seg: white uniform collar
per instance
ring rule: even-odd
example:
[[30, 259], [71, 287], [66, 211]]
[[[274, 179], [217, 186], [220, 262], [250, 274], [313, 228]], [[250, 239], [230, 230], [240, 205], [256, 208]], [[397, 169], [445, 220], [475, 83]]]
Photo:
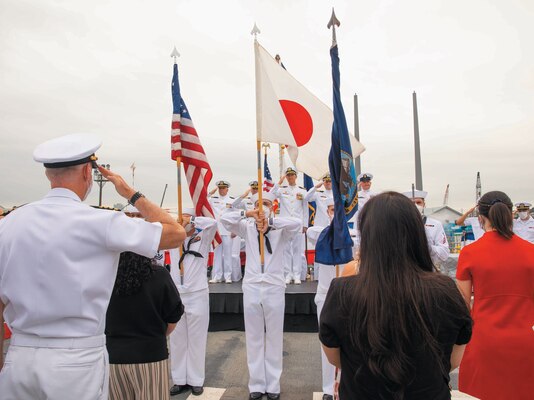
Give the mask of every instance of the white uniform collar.
[[62, 197], [69, 198], [78, 202], [82, 202], [78, 195], [69, 189], [63, 188], [54, 188], [49, 191], [45, 197], [45, 198], [56, 197]]

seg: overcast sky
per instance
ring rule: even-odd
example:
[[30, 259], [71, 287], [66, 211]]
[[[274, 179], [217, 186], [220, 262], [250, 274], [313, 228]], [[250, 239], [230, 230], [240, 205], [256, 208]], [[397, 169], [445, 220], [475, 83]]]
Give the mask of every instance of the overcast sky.
[[[240, 194], [255, 175], [255, 97], [253, 37], [249, 34], [255, 21], [262, 32], [257, 39], [272, 55], [279, 53], [287, 69], [331, 108], [332, 102], [329, 49], [332, 35], [326, 28], [333, 4], [342, 26], [337, 30], [341, 65], [341, 88], [349, 129], [353, 130], [353, 94], [358, 93], [360, 116], [360, 137], [367, 150], [362, 156], [362, 171], [374, 173], [374, 190], [408, 190], [414, 179], [412, 93], [415, 89], [418, 97], [424, 188], [430, 192], [426, 205], [441, 206], [446, 185], [450, 184], [450, 206], [463, 210], [474, 203], [476, 171], [481, 172], [483, 191], [499, 189], [508, 193], [513, 201], [534, 200], [534, 45], [534, 2], [527, 0], [478, 0], [332, 1], [244, 0], [208, 1], [142, 1], [0, 0], [0, 205], [10, 206], [37, 200], [49, 190], [42, 166], [31, 159], [34, 147], [44, 140], [74, 132], [94, 132], [105, 140], [98, 158], [131, 181], [130, 164], [136, 163], [135, 187], [159, 204], [166, 182], [169, 186], [164, 205], [176, 208], [176, 168], [170, 157], [172, 47], [178, 48], [181, 90], [214, 172], [214, 180], [225, 179], [232, 183], [231, 194]], [[104, 187], [104, 202], [109, 205], [121, 200], [111, 186]], [[271, 173], [278, 180], [278, 158], [273, 148], [270, 159]], [[96, 184], [88, 201], [92, 204], [99, 202]]]

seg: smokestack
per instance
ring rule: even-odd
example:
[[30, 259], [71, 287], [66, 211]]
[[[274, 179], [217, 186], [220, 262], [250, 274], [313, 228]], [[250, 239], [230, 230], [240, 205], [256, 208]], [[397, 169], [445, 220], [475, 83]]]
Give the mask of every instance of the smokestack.
[[[360, 142], [359, 125], [358, 104], [358, 99], [357, 94], [354, 94], [354, 132], [355, 138]], [[358, 174], [362, 173], [361, 166], [361, 153], [359, 156], [355, 158], [355, 166], [357, 173]]]
[[415, 159], [415, 184], [417, 190], [423, 190], [422, 172], [421, 161], [420, 143], [419, 134], [418, 114], [417, 107], [417, 102], [416, 93], [414, 90], [413, 95], [413, 105], [414, 127], [414, 137]]

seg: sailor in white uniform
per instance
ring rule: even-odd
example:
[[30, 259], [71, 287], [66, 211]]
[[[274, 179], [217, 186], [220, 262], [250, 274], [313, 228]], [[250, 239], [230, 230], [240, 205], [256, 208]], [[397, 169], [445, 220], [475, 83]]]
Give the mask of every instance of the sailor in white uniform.
[[357, 226], [357, 220], [359, 211], [363, 208], [368, 200], [378, 194], [371, 190], [373, 174], [369, 173], [363, 173], [357, 176], [358, 188], [358, 210], [349, 221], [349, 226], [355, 230]]
[[[272, 204], [275, 198], [272, 192], [262, 192], [264, 215], [260, 215], [258, 209], [245, 211], [235, 211], [223, 214], [221, 220], [226, 229], [244, 238], [246, 243], [246, 264], [243, 282], [243, 297], [246, 343], [249, 383], [250, 399], [255, 400], [260, 399], [265, 392], [269, 399], [274, 400], [280, 398], [280, 379], [282, 371], [283, 329], [285, 301], [285, 283], [283, 266], [284, 244], [302, 229], [301, 219], [289, 217], [273, 217]], [[264, 231], [264, 271], [261, 270], [259, 244], [259, 230]], [[257, 195], [253, 195], [253, 199], [257, 207]]]
[[[329, 225], [330, 221], [327, 212], [327, 204], [333, 196], [332, 189], [332, 185], [331, 181], [330, 174], [326, 174], [319, 183], [314, 186], [307, 192], [304, 199], [308, 202], [316, 202], [316, 210], [314, 222], [314, 225], [323, 226]], [[319, 189], [324, 185], [324, 191]]]
[[114, 185], [117, 193], [137, 207], [147, 220], [129, 218], [123, 213], [93, 208], [83, 203], [90, 192], [93, 180], [92, 166], [96, 166], [94, 153], [101, 145], [101, 141], [93, 135], [73, 134], [47, 141], [36, 148], [33, 155], [35, 160], [44, 164], [52, 188], [43, 199], [19, 208], [0, 221], [0, 317], [0, 326], [5, 320], [13, 332], [9, 349], [0, 377], [0, 397], [4, 400], [39, 399], [70, 400], [108, 399], [109, 369], [104, 332], [106, 312], [117, 272], [119, 256], [122, 251], [131, 251], [151, 258], [159, 248], [171, 248], [179, 246], [185, 238], [185, 231], [170, 215], [130, 187], [122, 178], [111, 171], [98, 167], [100, 173]]
[[254, 204], [251, 199], [252, 196], [258, 192], [258, 181], [254, 180], [254, 181], [249, 182], [249, 188], [240, 196], [235, 199], [232, 205], [234, 209], [239, 209], [250, 210], [254, 209]]
[[428, 241], [430, 253], [432, 260], [437, 267], [448, 259], [450, 251], [448, 242], [442, 223], [432, 218], [430, 218], [424, 215], [425, 203], [425, 199], [428, 193], [426, 191], [418, 190], [413, 191], [408, 191], [403, 193], [404, 195], [412, 200], [422, 215], [425, 231]]
[[[212, 279], [208, 282], [213, 283], [222, 282], [223, 278], [226, 283], [232, 283], [232, 273], [235, 262], [235, 252], [239, 253], [239, 240], [233, 235], [221, 224], [220, 220], [223, 214], [232, 208], [232, 205], [235, 199], [227, 193], [231, 184], [227, 181], [222, 180], [215, 183], [217, 188], [210, 192], [209, 202], [212, 207], [215, 217], [218, 222], [218, 230], [222, 240], [221, 244], [215, 248], [213, 262]], [[213, 194], [218, 190], [218, 195]]]
[[[305, 257], [305, 232], [307, 228], [309, 215], [307, 202], [305, 198], [307, 191], [296, 184], [297, 178], [297, 172], [293, 168], [289, 167], [271, 191], [279, 200], [280, 204], [280, 216], [296, 218], [300, 220], [302, 224], [302, 228], [301, 232], [297, 232], [293, 238], [290, 238], [286, 246], [283, 260], [286, 279], [288, 285], [292, 280], [295, 284], [299, 284], [306, 278], [307, 268], [307, 261]], [[287, 179], [288, 185], [281, 186], [285, 179]]]
[[[205, 376], [205, 365], [207, 340], [209, 320], [209, 295], [206, 275], [207, 263], [211, 244], [217, 231], [217, 223], [214, 219], [200, 216], [196, 217], [194, 208], [184, 208], [183, 213], [184, 222], [186, 231], [194, 230], [193, 234], [184, 241], [181, 258], [179, 249], [171, 250], [171, 275], [177, 287], [185, 309], [185, 313], [170, 336], [170, 345], [171, 377], [174, 384], [170, 391], [171, 396], [181, 393], [190, 387], [194, 395], [202, 395]], [[183, 283], [180, 275], [180, 263], [183, 269]]]
[[522, 202], [514, 204], [517, 210], [518, 218], [513, 220], [513, 230], [515, 234], [527, 241], [534, 243], [534, 220], [530, 214], [530, 210], [532, 205], [528, 202]]
[[[315, 299], [315, 303], [317, 307], [317, 318], [319, 320], [328, 290], [331, 282], [336, 276], [336, 267], [331, 265], [325, 265], [315, 262], [314, 269], [318, 269], [318, 285]], [[328, 360], [321, 346], [322, 381], [323, 396], [322, 400], [333, 400], [335, 375], [335, 368]], [[309, 241], [315, 245], [322, 231], [329, 225], [334, 213], [334, 201], [332, 197], [326, 201], [328, 224], [321, 226], [316, 224], [308, 228], [307, 233]], [[342, 268], [338, 267], [339, 276], [341, 276]]]
[[456, 225], [461, 226], [471, 226], [472, 231], [474, 239], [472, 242], [477, 240], [484, 235], [485, 231], [482, 227], [478, 217], [468, 217], [476, 210], [474, 209], [478, 206], [474, 206], [470, 209], [459, 218], [455, 222]]

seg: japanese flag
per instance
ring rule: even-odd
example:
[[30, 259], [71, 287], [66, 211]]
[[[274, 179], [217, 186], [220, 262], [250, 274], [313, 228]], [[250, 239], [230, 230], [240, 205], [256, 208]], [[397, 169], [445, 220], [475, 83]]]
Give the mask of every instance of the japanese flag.
[[[323, 103], [287, 72], [259, 43], [255, 40], [256, 95], [257, 127], [258, 141], [278, 143], [288, 145], [288, 153], [293, 163], [298, 170], [318, 180], [329, 171], [328, 156], [330, 150], [333, 119], [333, 114], [330, 108]], [[357, 157], [366, 149], [350, 134], [353, 157]]]

